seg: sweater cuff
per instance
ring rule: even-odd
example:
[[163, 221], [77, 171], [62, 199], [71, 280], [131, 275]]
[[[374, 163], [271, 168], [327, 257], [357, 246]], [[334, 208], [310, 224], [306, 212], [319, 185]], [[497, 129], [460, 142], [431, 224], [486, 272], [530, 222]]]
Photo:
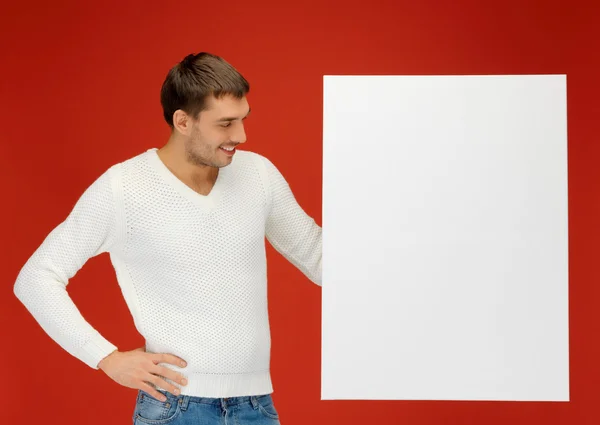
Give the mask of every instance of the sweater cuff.
[[94, 369], [98, 369], [98, 364], [102, 359], [110, 354], [118, 348], [99, 334], [95, 334], [81, 347], [81, 360], [90, 367]]

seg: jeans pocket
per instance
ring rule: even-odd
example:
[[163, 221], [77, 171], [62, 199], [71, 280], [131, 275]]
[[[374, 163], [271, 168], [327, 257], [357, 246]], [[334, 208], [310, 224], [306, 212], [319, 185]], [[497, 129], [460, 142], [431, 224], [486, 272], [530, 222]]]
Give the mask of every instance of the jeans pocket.
[[149, 394], [139, 389], [134, 416], [135, 418], [135, 423], [138, 423], [154, 425], [162, 425], [167, 424], [175, 420], [179, 415], [181, 411], [178, 399], [171, 396], [167, 393], [163, 391], [159, 391], [163, 394], [167, 396], [167, 400], [163, 402], [155, 398]]
[[261, 413], [268, 418], [272, 419], [279, 420], [279, 416], [277, 411], [275, 408], [271, 395], [267, 394], [268, 395], [263, 395], [256, 398], [258, 404], [258, 408]]

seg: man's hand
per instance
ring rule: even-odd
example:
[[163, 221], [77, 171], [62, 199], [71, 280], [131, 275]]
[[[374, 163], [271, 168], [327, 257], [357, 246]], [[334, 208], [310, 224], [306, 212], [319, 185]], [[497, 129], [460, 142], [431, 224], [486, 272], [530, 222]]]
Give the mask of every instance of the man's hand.
[[178, 357], [170, 354], [146, 353], [144, 347], [126, 352], [114, 351], [103, 359], [98, 364], [98, 368], [105, 372], [110, 378], [121, 385], [131, 388], [143, 390], [157, 399], [163, 401], [167, 398], [147, 383], [151, 383], [165, 389], [176, 396], [180, 393], [179, 388], [167, 382], [158, 376], [166, 377], [174, 382], [186, 385], [187, 381], [184, 376], [163, 366], [158, 366], [159, 363], [167, 363], [182, 367], [186, 367], [186, 362]]

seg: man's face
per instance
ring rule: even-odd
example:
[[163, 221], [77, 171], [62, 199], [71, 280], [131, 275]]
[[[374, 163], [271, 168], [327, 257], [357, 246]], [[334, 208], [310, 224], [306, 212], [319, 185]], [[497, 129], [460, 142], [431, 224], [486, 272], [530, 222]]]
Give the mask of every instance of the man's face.
[[186, 155], [189, 161], [197, 165], [205, 165], [218, 168], [229, 165], [235, 152], [235, 146], [245, 142], [246, 138], [243, 121], [248, 115], [251, 109], [245, 96], [240, 99], [227, 95], [219, 99], [213, 97], [207, 98], [207, 108], [200, 113], [197, 119], [192, 119], [192, 125], [190, 135], [185, 144]]

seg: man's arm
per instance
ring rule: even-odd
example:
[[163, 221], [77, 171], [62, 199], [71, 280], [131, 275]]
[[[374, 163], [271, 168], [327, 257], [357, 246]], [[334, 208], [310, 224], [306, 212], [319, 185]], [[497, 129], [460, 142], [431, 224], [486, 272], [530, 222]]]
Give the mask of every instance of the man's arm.
[[118, 348], [97, 332], [83, 317], [67, 292], [66, 287], [69, 281], [86, 262], [90, 258], [107, 251], [117, 241], [117, 233], [115, 223], [116, 211], [111, 178], [116, 167], [112, 167], [86, 189], [66, 219], [53, 229], [19, 272], [14, 288], [15, 295], [26, 307], [46, 333], [65, 350], [91, 367], [97, 370], [99, 361]]
[[283, 176], [271, 161], [263, 157], [268, 177], [268, 185], [269, 213], [267, 218], [266, 231], [267, 238], [273, 247], [301, 271], [314, 283], [320, 286], [322, 285], [322, 229], [298, 204], [287, 182]]

